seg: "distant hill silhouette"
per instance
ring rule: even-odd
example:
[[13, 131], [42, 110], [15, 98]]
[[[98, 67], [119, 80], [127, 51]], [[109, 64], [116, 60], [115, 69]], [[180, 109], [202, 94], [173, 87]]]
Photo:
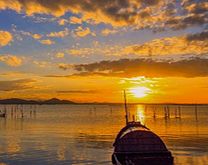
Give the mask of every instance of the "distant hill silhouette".
[[55, 98], [54, 98], [47, 100], [42, 101], [32, 100], [27, 100], [15, 98], [10, 98], [12, 99], [4, 99], [0, 100], [0, 104], [75, 104], [77, 103], [67, 100], [62, 100]]
[[44, 104], [74, 104], [76, 103], [68, 100], [60, 100], [56, 98], [51, 98], [53, 99], [46, 100], [41, 103]]

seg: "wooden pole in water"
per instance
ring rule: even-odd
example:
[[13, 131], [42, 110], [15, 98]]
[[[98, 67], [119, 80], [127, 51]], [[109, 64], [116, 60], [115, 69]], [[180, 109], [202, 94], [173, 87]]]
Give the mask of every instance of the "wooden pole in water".
[[164, 106], [164, 118], [167, 118], [167, 113], [166, 106]]
[[153, 117], [155, 120], [156, 116], [156, 107], [153, 107]]
[[195, 118], [197, 122], [198, 120], [198, 112], [197, 103], [195, 106]]
[[21, 118], [23, 118], [24, 117], [23, 113], [23, 109], [21, 108], [20, 112], [21, 114]]
[[7, 109], [5, 105], [4, 107], [4, 111], [6, 118], [7, 116]]
[[13, 106], [12, 104], [11, 111], [11, 116], [13, 119]]
[[175, 108], [175, 118], [177, 118], [177, 108]]
[[167, 115], [169, 119], [170, 117], [170, 110], [168, 105], [167, 107]]
[[[37, 108], [35, 104], [33, 112], [33, 116], [36, 117], [36, 108]], [[96, 113], [96, 110], [93, 111]]]
[[181, 118], [181, 107], [179, 105], [178, 109], [179, 107], [178, 111], [179, 109], [179, 118]]
[[126, 91], [124, 89], [124, 103], [125, 113], [126, 125], [128, 124], [128, 111], [127, 106], [126, 95]]
[[112, 115], [112, 107], [110, 107], [110, 112]]

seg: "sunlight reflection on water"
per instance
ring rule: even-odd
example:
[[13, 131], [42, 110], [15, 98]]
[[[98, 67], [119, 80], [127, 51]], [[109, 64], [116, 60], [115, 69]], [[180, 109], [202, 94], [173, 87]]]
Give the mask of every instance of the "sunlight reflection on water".
[[136, 121], [139, 121], [143, 124], [145, 124], [145, 117], [144, 110], [144, 106], [140, 105], [137, 105], [136, 108], [136, 113], [135, 111], [136, 117]]

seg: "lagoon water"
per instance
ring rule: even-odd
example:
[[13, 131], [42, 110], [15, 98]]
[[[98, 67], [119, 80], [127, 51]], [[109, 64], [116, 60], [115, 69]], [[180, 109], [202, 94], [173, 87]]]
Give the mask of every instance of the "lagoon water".
[[[118, 132], [125, 125], [123, 105], [39, 105], [33, 106], [27, 105], [19, 106], [19, 109], [23, 109], [24, 113], [24, 118], [22, 119], [19, 113], [15, 115], [11, 116], [11, 111], [12, 105], [7, 105], [8, 119], [0, 118], [0, 165], [61, 165], [65, 164], [72, 165], [111, 165], [111, 155], [113, 151], [112, 144]], [[160, 136], [174, 156], [174, 164], [179, 165], [208, 165], [208, 106], [197, 106], [197, 112], [195, 106], [181, 106], [181, 118], [175, 118], [175, 112], [176, 106], [169, 106], [170, 110], [170, 118], [164, 118], [164, 107], [160, 105], [156, 106], [133, 105], [129, 105], [131, 115], [135, 115], [137, 120], [139, 120], [154, 132]], [[36, 114], [29, 112], [36, 109]], [[0, 106], [1, 110], [5, 106]], [[155, 118], [153, 117], [155, 111]]]

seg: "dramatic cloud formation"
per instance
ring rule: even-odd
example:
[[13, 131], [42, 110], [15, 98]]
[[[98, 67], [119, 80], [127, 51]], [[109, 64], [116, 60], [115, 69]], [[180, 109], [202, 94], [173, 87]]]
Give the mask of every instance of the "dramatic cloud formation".
[[200, 25], [207, 24], [208, 19], [207, 15], [207, 11], [208, 7], [207, 2], [203, 0], [193, 1], [195, 0], [180, 0], [176, 2], [175, 0], [166, 0], [162, 1], [156, 0], [107, 0], [103, 1], [99, 0], [61, 0], [57, 1], [45, 0], [0, 0], [0, 9], [10, 9], [14, 10], [18, 12], [24, 12], [28, 15], [39, 13], [50, 14], [56, 16], [62, 16], [67, 12], [71, 12], [75, 14], [82, 14], [82, 20], [87, 21], [91, 20], [95, 23], [101, 23], [99, 22], [109, 23], [115, 26], [119, 26], [134, 25], [140, 28], [167, 28], [176, 29], [185, 28], [194, 25]]
[[70, 49], [69, 52], [70, 55], [79, 56], [99, 55], [112, 56], [123, 56], [128, 55], [147, 56], [151, 56], [172, 55], [185, 55], [189, 54], [194, 55], [199, 55], [208, 53], [208, 31], [205, 31], [200, 33], [187, 35], [176, 37], [171, 37], [159, 39], [155, 39], [151, 41], [147, 42], [143, 44], [138, 44], [121, 46], [117, 45], [113, 46], [99, 46], [88, 48], [84, 48]]
[[[12, 75], [2, 75], [1, 80], [9, 80], [0, 85], [1, 91], [13, 91], [16, 87], [26, 89], [23, 82], [25, 78], [35, 78], [39, 81], [40, 88], [35, 84], [34, 90], [30, 90], [10, 92], [2, 92], [4, 98], [12, 96], [27, 98], [33, 97], [40, 98], [58, 97], [69, 98], [70, 95], [78, 100], [95, 101], [112, 101], [120, 98], [120, 91], [124, 88], [133, 88], [135, 84], [126, 83], [121, 85], [120, 80], [127, 79], [132, 79], [139, 76], [143, 76], [148, 79], [157, 78], [167, 80], [161, 86], [171, 85], [171, 88], [164, 89], [164, 96], [154, 94], [164, 102], [166, 97], [171, 100], [176, 97], [180, 102], [186, 95], [188, 102], [193, 102], [192, 97], [204, 96], [203, 101], [207, 101], [207, 96], [200, 84], [206, 85], [206, 81], [208, 78], [208, 0], [0, 0], [0, 14], [4, 21], [0, 30], [0, 60], [2, 72], [25, 72], [26, 75], [11, 76]], [[188, 90], [190, 94], [195, 86], [202, 91], [190, 98]], [[169, 97], [167, 94], [171, 94], [175, 92], [175, 88], [179, 90], [178, 96]], [[96, 90], [98, 95], [105, 93], [102, 97], [97, 97], [91, 90]], [[184, 86], [188, 83], [187, 90], [183, 90]], [[155, 90], [159, 91], [160, 87], [154, 86]], [[149, 83], [144, 82], [143, 87], [152, 87], [144, 85]], [[116, 93], [109, 94], [107, 90]], [[25, 79], [25, 84], [32, 84], [28, 82]], [[11, 83], [10, 88], [5, 85]], [[179, 80], [184, 83], [178, 83]], [[87, 93], [85, 97], [83, 93]], [[22, 66], [17, 68], [12, 67]]]
[[75, 65], [74, 68], [79, 73], [74, 75], [78, 75], [83, 76], [94, 75], [109, 76], [122, 77], [136, 77], [140, 76], [151, 77], [175, 77], [173, 76], [180, 77], [199, 77], [208, 76], [208, 59], [206, 58], [196, 58], [184, 59], [176, 61], [170, 60], [156, 60], [149, 58], [141, 58], [137, 59], [123, 59], [115, 61], [103, 61], [95, 63], [87, 64]]
[[6, 64], [13, 67], [17, 67], [21, 65], [22, 63], [22, 58], [12, 55], [0, 55], [0, 61], [5, 63]]
[[[207, 44], [208, 40], [208, 31], [203, 31], [203, 32], [195, 34], [189, 35], [185, 38], [189, 41], [203, 41], [201, 42], [205, 41]], [[206, 44], [205, 46], [207, 46]]]
[[[175, 14], [175, 15], [167, 20], [164, 25], [165, 25], [166, 28], [179, 29], [186, 28], [195, 25], [200, 25], [207, 24], [208, 22], [208, 12], [207, 14], [208, 8], [208, 2], [206, 2], [203, 0], [196, 1], [192, 0], [184, 0], [181, 2], [183, 14], [178, 16], [178, 15]], [[175, 10], [177, 10], [172, 7], [171, 8]]]
[[8, 45], [12, 40], [13, 38], [11, 33], [6, 31], [0, 31], [0, 47]]
[[17, 79], [19, 80], [4, 81], [0, 81], [0, 91], [10, 91], [23, 90], [27, 89], [34, 88], [33, 84], [37, 81], [33, 79]]
[[197, 55], [201, 54], [208, 53], [208, 32], [206, 31], [198, 34], [193, 34], [185, 36], [177, 37], [173, 37], [153, 40], [142, 45], [137, 45], [129, 46], [124, 49], [124, 51], [129, 53], [141, 55], [183, 55], [188, 54]]

